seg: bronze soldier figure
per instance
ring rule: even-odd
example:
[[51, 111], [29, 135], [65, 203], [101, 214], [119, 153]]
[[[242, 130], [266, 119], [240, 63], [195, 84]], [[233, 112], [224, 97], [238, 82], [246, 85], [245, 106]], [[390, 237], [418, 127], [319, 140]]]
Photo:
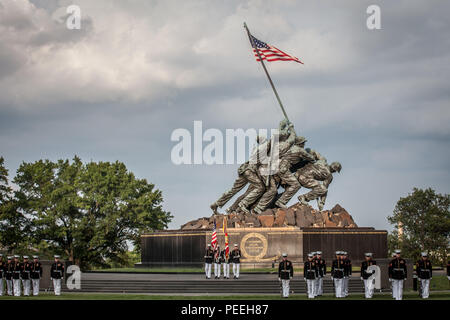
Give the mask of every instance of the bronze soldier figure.
[[333, 173], [341, 171], [342, 167], [339, 162], [334, 162], [328, 165], [326, 159], [317, 152], [312, 150], [311, 153], [316, 160], [314, 163], [309, 163], [297, 170], [296, 175], [301, 185], [306, 188], [311, 189], [311, 191], [306, 194], [298, 196], [298, 200], [302, 203], [306, 205], [309, 201], [317, 199], [319, 210], [323, 210], [328, 189], [333, 179]]

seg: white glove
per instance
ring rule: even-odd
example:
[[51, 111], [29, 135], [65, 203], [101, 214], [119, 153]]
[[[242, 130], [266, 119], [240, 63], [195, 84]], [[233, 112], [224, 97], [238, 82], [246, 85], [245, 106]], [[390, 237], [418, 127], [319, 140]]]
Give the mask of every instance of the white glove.
[[360, 277], [361, 280], [364, 280], [363, 277]]
[[281, 278], [279, 276], [278, 280], [281, 281]]
[[51, 280], [53, 280], [52, 276], [50, 279]]
[[389, 278], [389, 282], [392, 282], [393, 279], [391, 278]]

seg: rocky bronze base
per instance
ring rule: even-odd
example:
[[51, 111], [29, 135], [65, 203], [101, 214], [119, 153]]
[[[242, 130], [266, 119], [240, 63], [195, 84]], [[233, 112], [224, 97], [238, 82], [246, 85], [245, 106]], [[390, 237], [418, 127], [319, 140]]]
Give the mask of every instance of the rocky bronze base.
[[222, 214], [214, 215], [210, 217], [206, 217], [191, 221], [181, 226], [181, 230], [207, 230], [212, 229], [215, 221], [218, 228], [222, 228], [224, 217], [227, 216], [227, 228], [261, 227], [266, 228], [295, 226], [301, 228], [311, 227], [316, 228], [336, 227], [343, 228], [356, 228], [357, 226], [352, 217], [347, 211], [338, 204], [334, 206], [331, 210], [318, 211], [307, 205], [297, 203], [287, 209], [269, 209], [260, 214], [247, 214], [234, 212], [227, 215]]
[[[270, 267], [279, 261], [283, 252], [288, 253], [290, 260], [299, 265], [306, 260], [306, 256], [309, 252], [321, 250], [325, 259], [329, 264], [334, 257], [334, 252], [338, 250], [345, 250], [349, 252], [351, 260], [357, 265], [363, 260], [365, 252], [373, 252], [375, 258], [387, 258], [387, 232], [383, 230], [374, 230], [374, 228], [360, 228], [356, 227], [348, 228], [300, 228], [296, 226], [286, 226], [282, 227], [256, 227], [228, 228], [229, 242], [230, 251], [234, 244], [238, 244], [242, 254], [241, 260], [243, 267]], [[211, 240], [212, 230], [199, 229], [189, 230], [184, 229], [163, 231], [141, 235], [142, 254], [140, 267], [202, 267], [204, 263], [203, 258], [206, 246]], [[218, 229], [217, 237], [220, 246], [224, 248], [224, 234]]]

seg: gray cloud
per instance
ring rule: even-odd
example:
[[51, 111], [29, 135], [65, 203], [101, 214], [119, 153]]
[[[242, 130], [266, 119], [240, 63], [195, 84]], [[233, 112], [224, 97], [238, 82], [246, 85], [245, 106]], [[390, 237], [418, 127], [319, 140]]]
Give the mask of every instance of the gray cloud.
[[175, 166], [170, 162], [171, 132], [178, 127], [192, 129], [194, 120], [202, 120], [205, 128], [275, 128], [282, 115], [259, 65], [253, 60], [242, 24], [246, 20], [255, 36], [301, 58], [306, 64], [273, 63], [268, 66], [289, 114], [299, 133], [309, 138], [308, 144], [326, 156], [343, 164], [343, 170], [331, 185], [328, 205], [339, 203], [351, 212], [359, 225], [389, 228], [385, 217], [391, 213], [396, 201], [416, 187], [432, 187], [443, 193], [449, 193], [450, 126], [449, 93], [450, 42], [448, 38], [449, 22], [446, 16], [450, 5], [441, 2], [403, 1], [377, 1], [382, 11], [382, 30], [369, 31], [365, 26], [366, 10], [371, 1], [345, 2], [338, 5], [331, 1], [282, 1], [275, 3], [267, 1], [192, 1], [183, 3], [172, 1], [72, 1], [81, 7], [83, 18], [81, 33], [68, 31], [57, 17], [63, 17], [68, 1], [17, 1], [15, 7], [8, 1], [0, 0], [0, 25], [0, 149], [12, 172], [24, 160], [70, 158], [76, 153], [86, 161], [121, 160], [140, 177], [145, 177], [163, 191], [166, 209], [176, 215], [171, 227], [177, 227], [190, 219], [210, 215], [209, 206], [235, 179], [237, 165], [191, 166]]

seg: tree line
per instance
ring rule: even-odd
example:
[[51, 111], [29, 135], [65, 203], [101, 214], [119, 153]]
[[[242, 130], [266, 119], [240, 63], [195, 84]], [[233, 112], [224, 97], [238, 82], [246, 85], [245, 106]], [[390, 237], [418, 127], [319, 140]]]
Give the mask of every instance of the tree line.
[[388, 217], [388, 221], [395, 227], [388, 237], [388, 243], [390, 254], [396, 249], [402, 249], [402, 256], [416, 261], [420, 256], [421, 252], [428, 252], [430, 259], [437, 265], [446, 266], [450, 252], [450, 194], [438, 194], [432, 188], [424, 189], [414, 188], [413, 192], [404, 197], [400, 198], [395, 207], [392, 215]]
[[140, 250], [140, 237], [142, 233], [166, 228], [173, 217], [170, 213], [163, 210], [162, 205], [163, 199], [161, 191], [145, 179], [139, 179], [121, 162], [94, 162], [84, 163], [76, 156], [71, 160], [59, 160], [55, 162], [44, 160], [21, 164], [12, 180], [14, 188], [11, 187], [8, 171], [4, 164], [4, 158], [0, 156], [0, 250], [7, 253], [22, 254], [36, 253], [49, 257], [53, 254], [59, 254], [66, 259], [84, 269], [126, 264], [130, 247], [134, 247], [136, 252]]
[[[21, 164], [12, 180], [15, 188], [11, 187], [8, 171], [4, 164], [4, 158], [0, 156], [0, 252], [12, 254], [25, 254], [36, 253], [45, 257], [50, 257], [54, 254], [59, 254], [72, 263], [79, 265], [82, 269], [124, 266], [137, 259], [140, 251], [140, 235], [145, 232], [150, 232], [167, 228], [173, 216], [162, 208], [163, 197], [161, 192], [145, 179], [137, 179], [122, 162], [95, 162], [83, 163], [77, 155], [71, 160], [59, 160], [55, 162], [44, 160]], [[450, 250], [450, 194], [437, 194], [432, 188], [424, 189], [413, 188], [413, 192], [398, 201], [392, 214], [387, 220], [395, 227], [388, 237], [389, 252], [401, 248], [404, 258], [417, 259], [422, 251], [427, 251], [434, 262], [441, 265], [446, 264]], [[130, 253], [129, 248], [134, 247], [134, 252]]]

